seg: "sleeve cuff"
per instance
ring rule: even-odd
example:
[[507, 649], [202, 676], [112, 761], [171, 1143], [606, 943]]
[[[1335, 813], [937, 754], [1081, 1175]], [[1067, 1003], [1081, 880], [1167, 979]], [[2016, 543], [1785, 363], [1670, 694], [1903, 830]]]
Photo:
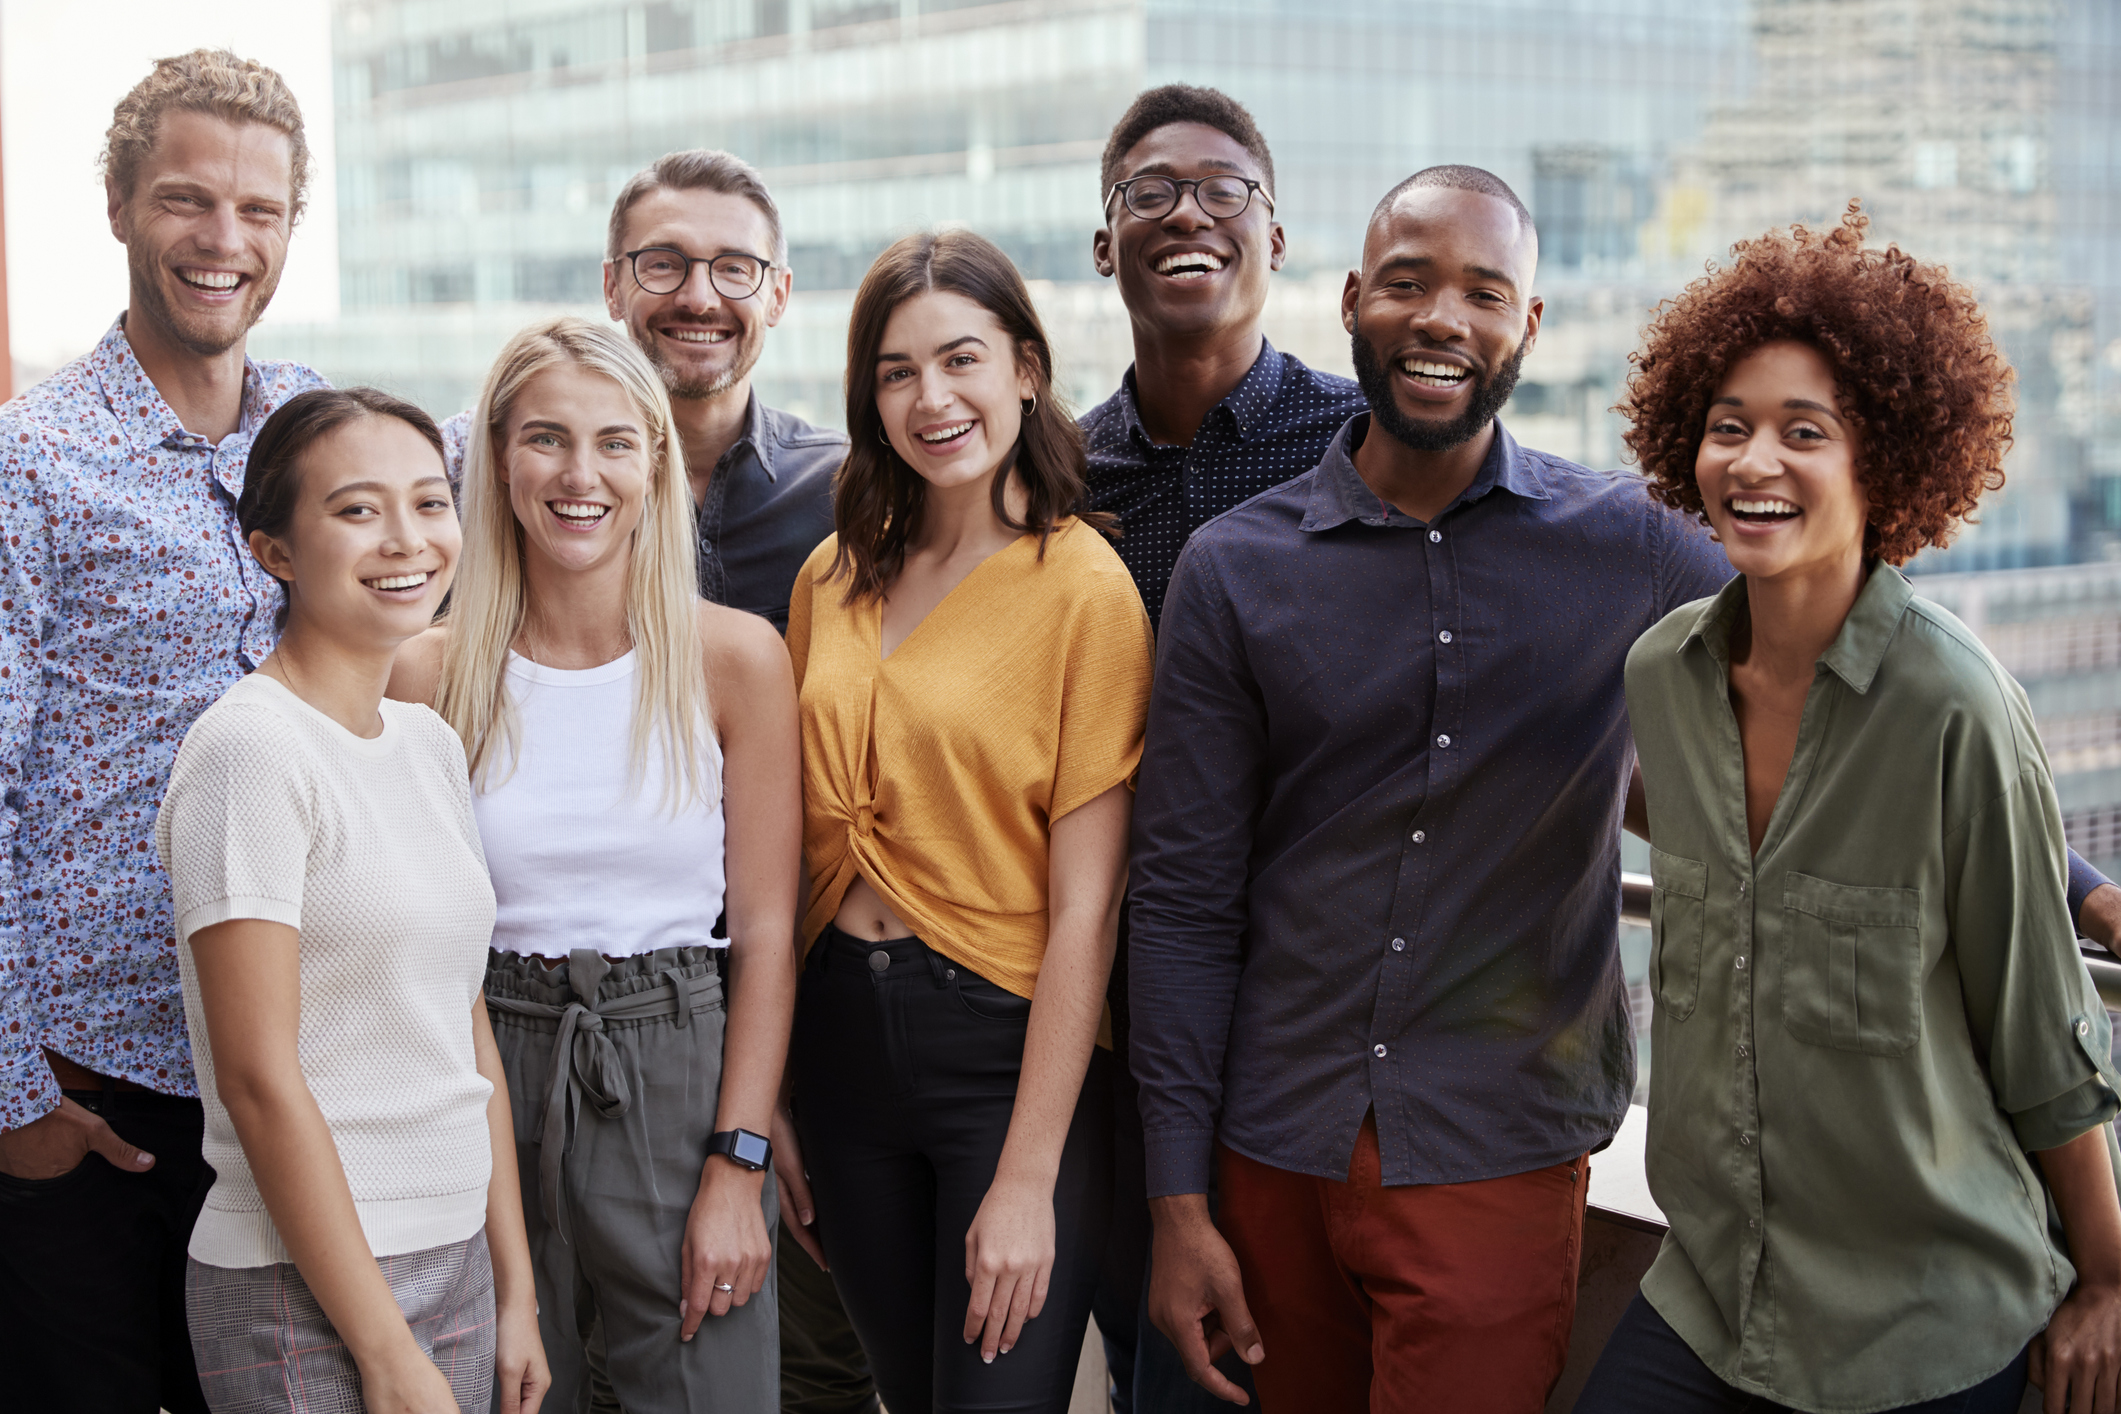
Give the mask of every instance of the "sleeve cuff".
[[176, 920], [176, 934], [180, 944], [188, 943], [195, 932], [235, 919], [253, 919], [284, 924], [299, 931], [301, 927], [300, 904], [265, 897], [233, 896], [199, 906], [187, 911]]
[[28, 1046], [12, 1048], [5, 1060], [5, 1069], [0, 1071], [0, 1131], [20, 1128], [56, 1110], [62, 1099], [60, 1085], [45, 1060], [41, 1046], [31, 1042]]
[[2073, 930], [2078, 927], [2083, 907], [2091, 893], [2112, 881], [2072, 849], [2068, 854], [2068, 887], [2067, 892], [2070, 921]]
[[1215, 1135], [1210, 1130], [1184, 1129], [1180, 1130], [1150, 1130], [1145, 1135], [1147, 1194], [1150, 1198], [1209, 1193]]
[[2096, 1012], [2072, 1019], [2072, 1033], [2095, 1074], [2058, 1096], [2010, 1116], [2017, 1141], [2029, 1154], [2059, 1147], [2121, 1114], [2121, 1095], [2117, 1095], [2116, 1085], [2121, 1079], [2111, 1059], [2111, 1029], [2103, 1007]]

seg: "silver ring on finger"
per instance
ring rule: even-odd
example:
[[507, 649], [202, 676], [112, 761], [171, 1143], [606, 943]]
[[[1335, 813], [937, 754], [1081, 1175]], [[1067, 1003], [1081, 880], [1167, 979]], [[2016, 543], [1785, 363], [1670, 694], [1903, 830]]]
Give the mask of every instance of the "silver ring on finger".
[[733, 1293], [733, 1285], [728, 1283], [717, 1283], [713, 1286], [715, 1290], [727, 1293]]

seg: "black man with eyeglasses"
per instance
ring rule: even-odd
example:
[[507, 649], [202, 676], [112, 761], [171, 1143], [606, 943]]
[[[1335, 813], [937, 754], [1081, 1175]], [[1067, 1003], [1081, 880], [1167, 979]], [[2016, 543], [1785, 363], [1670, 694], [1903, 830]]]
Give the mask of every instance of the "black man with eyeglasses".
[[[1142, 92], [1112, 130], [1102, 160], [1103, 224], [1092, 239], [1098, 273], [1115, 279], [1131, 321], [1135, 360], [1113, 395], [1085, 416], [1090, 505], [1119, 515], [1124, 532], [1117, 546], [1155, 623], [1180, 551], [1195, 527], [1317, 464], [1339, 426], [1364, 406], [1359, 388], [1350, 380], [1314, 370], [1269, 344], [1261, 328], [1270, 275], [1284, 260], [1284, 234], [1275, 214], [1274, 166], [1268, 146], [1246, 108], [1215, 89], [1173, 84]], [[1118, 1066], [1115, 1204], [1110, 1249], [1094, 1310], [1114, 1380], [1115, 1410], [1181, 1414], [1223, 1407], [1190, 1379], [1171, 1344], [1139, 1314], [1150, 1241], [1143, 1136], [1132, 1076]], [[1128, 989], [1124, 925], [1111, 988], [1115, 1035], [1124, 1055]], [[1242, 1388], [1249, 1384], [1243, 1365], [1227, 1358], [1219, 1368]]]
[[1273, 157], [1248, 111], [1218, 90], [1172, 84], [1141, 93], [1112, 131], [1102, 157], [1103, 224], [1092, 239], [1098, 273], [1116, 280], [1132, 326], [1135, 360], [1115, 393], [1081, 420], [1088, 440], [1091, 506], [1120, 515], [1125, 533], [1117, 544], [1156, 623], [1176, 557], [1194, 528], [1260, 492], [1315, 467], [1339, 425], [1364, 407], [1355, 382], [1312, 369], [1267, 342], [1262, 325], [1270, 275], [1285, 259], [1284, 231], [1276, 218]]

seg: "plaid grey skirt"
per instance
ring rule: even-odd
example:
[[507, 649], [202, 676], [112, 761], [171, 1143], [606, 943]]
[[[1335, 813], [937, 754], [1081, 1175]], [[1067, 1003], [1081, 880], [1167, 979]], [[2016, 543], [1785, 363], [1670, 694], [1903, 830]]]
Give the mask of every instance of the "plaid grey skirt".
[[[238, 1269], [218, 1268], [192, 1260], [187, 1263], [186, 1298], [190, 1335], [201, 1385], [213, 1414], [364, 1414], [357, 1366], [292, 1263]], [[494, 1392], [496, 1341], [493, 1276], [483, 1230], [465, 1242], [379, 1259], [379, 1264], [417, 1342], [448, 1379], [463, 1414], [486, 1414]]]

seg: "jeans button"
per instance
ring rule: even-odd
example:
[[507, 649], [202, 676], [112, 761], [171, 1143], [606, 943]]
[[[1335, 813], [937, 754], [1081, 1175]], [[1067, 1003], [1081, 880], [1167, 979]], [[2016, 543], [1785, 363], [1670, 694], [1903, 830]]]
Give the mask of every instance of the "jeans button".
[[888, 969], [891, 961], [889, 953], [885, 950], [879, 949], [874, 951], [869, 955], [868, 964], [873, 971], [881, 973]]

